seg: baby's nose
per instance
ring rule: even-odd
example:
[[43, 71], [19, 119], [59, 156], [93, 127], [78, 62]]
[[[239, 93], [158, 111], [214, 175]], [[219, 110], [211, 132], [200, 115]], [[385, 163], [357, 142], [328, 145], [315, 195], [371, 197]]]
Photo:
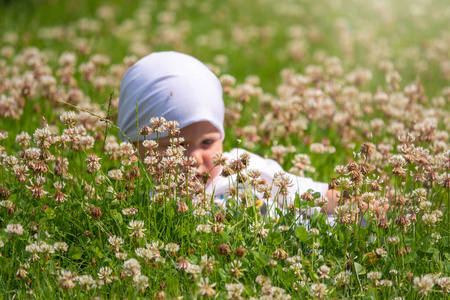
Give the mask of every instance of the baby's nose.
[[197, 162], [196, 167], [198, 167], [203, 164], [202, 156], [201, 154], [201, 150], [199, 149], [194, 149], [188, 152], [191, 152], [187, 154], [195, 158]]

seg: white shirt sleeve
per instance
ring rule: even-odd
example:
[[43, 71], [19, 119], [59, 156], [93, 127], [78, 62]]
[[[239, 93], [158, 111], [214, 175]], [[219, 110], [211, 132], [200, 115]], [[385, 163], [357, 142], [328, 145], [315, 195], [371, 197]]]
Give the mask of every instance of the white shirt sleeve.
[[[250, 156], [249, 166], [247, 166], [247, 170], [253, 169], [261, 171], [261, 178], [265, 180], [267, 183], [272, 184], [275, 173], [280, 172], [284, 172], [283, 168], [274, 160], [264, 158], [256, 154], [251, 153], [243, 149], [238, 149], [236, 148], [227, 153], [223, 153], [223, 156], [230, 160], [239, 158], [244, 153], [248, 153]], [[325, 198], [329, 184], [314, 181], [310, 178], [301, 177], [285, 172], [287, 176], [291, 179], [292, 185], [288, 190], [289, 194], [286, 198], [287, 205], [293, 204], [296, 194], [300, 195], [311, 189], [315, 192], [319, 192]], [[208, 185], [207, 192], [212, 194], [214, 192], [215, 197], [224, 200], [226, 197], [230, 185], [235, 185], [235, 176], [232, 176], [225, 178], [220, 175], [213, 179], [212, 183]], [[278, 196], [278, 203], [273, 203], [275, 198], [277, 195], [278, 187], [274, 186], [272, 193], [272, 197], [267, 204], [270, 214], [272, 214], [275, 206], [280, 208], [284, 206], [284, 200], [282, 196]], [[316, 208], [311, 211], [311, 210], [307, 213], [312, 213]]]

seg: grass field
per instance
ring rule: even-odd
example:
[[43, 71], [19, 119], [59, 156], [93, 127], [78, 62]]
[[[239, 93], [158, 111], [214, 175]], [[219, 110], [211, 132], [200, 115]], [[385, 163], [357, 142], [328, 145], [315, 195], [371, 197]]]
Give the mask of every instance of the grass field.
[[[450, 141], [450, 7], [444, 0], [359, 1], [254, 0], [116, 1], [0, 0], [0, 296], [7, 299], [93, 298], [98, 299], [194, 299], [201, 298], [234, 299], [447, 299], [450, 288]], [[244, 183], [235, 182], [236, 176], [252, 174], [239, 169], [229, 185], [245, 192], [231, 195], [225, 209], [210, 204], [213, 195], [204, 194], [204, 185], [189, 177], [191, 169], [183, 167], [182, 156], [175, 155], [176, 167], [164, 165], [165, 152], [148, 153], [159, 164], [151, 164], [135, 159], [131, 145], [120, 141], [116, 124], [121, 77], [134, 62], [151, 52], [173, 50], [190, 54], [208, 65], [223, 83], [226, 108], [224, 150], [240, 147], [279, 162], [287, 172], [325, 182], [341, 195], [334, 212], [335, 224], [326, 223], [326, 214], [313, 213], [304, 221], [302, 216], [320, 203], [318, 194], [289, 195], [293, 205], [275, 208], [276, 217], [259, 214], [260, 197], [257, 175]], [[150, 201], [149, 192], [156, 196]]]

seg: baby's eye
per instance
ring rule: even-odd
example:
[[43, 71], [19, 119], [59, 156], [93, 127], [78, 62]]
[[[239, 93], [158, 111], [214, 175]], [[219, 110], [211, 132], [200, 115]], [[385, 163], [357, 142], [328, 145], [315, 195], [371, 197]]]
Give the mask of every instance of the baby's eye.
[[202, 143], [202, 144], [206, 145], [210, 145], [214, 142], [213, 141], [212, 139], [205, 139], [207, 140], [203, 140]]

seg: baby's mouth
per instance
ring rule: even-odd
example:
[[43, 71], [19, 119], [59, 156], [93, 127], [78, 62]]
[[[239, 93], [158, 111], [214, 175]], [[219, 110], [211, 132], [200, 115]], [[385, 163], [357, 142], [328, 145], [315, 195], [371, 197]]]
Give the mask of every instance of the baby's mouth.
[[209, 174], [205, 172], [206, 173], [198, 173], [197, 172], [196, 177], [201, 183], [205, 183], [205, 181], [206, 179], [209, 183], [210, 178], [210, 175]]

